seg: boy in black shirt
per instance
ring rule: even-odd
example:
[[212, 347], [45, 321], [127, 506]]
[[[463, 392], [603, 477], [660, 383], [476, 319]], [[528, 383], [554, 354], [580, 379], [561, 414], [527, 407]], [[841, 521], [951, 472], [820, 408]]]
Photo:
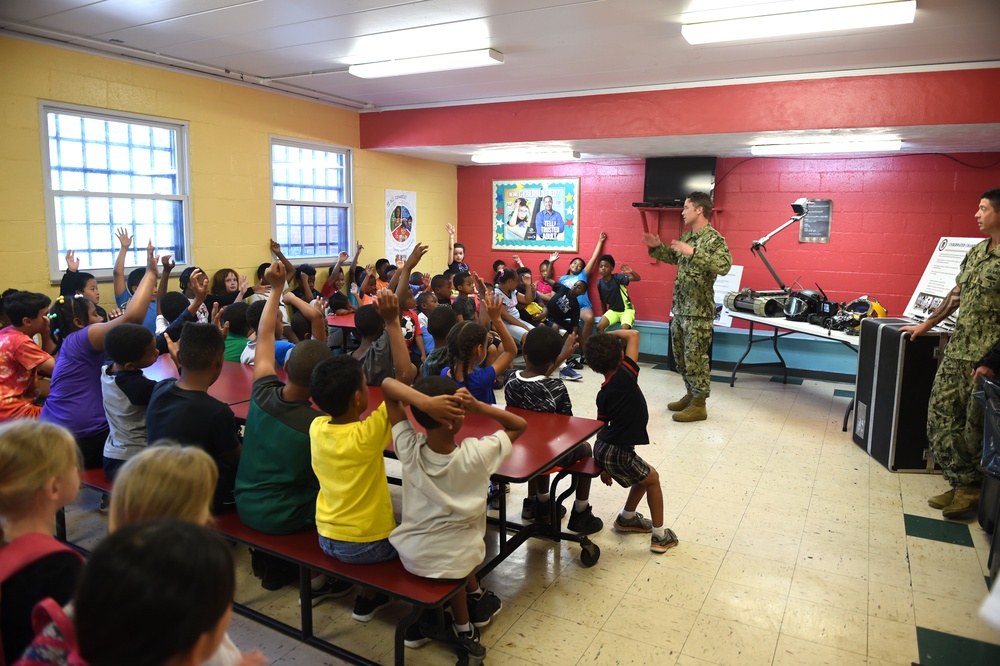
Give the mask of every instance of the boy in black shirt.
[[[648, 411], [643, 394], [637, 382], [639, 370], [638, 359], [640, 336], [637, 330], [631, 329], [595, 334], [587, 341], [585, 354], [588, 366], [606, 378], [597, 396], [598, 418], [606, 423], [605, 429], [599, 433], [594, 452], [595, 460], [603, 470], [601, 478], [606, 485], [612, 485], [612, 479], [622, 486], [630, 489], [624, 508], [614, 522], [615, 529], [620, 532], [652, 533], [650, 551], [660, 554], [679, 543], [673, 531], [663, 526], [663, 497], [657, 471], [635, 453], [634, 446], [650, 443], [647, 431]], [[651, 514], [651, 521], [635, 511], [644, 494]], [[622, 342], [626, 345], [623, 353]]]
[[468, 272], [459, 272], [453, 277], [453, 282], [457, 295], [451, 306], [458, 317], [458, 321], [477, 321], [476, 304], [472, 297], [476, 290], [476, 282], [474, 277]]
[[639, 282], [641, 276], [627, 265], [623, 264], [622, 273], [614, 273], [615, 261], [611, 254], [606, 254], [600, 257], [598, 267], [601, 277], [597, 284], [598, 290], [604, 313], [597, 326], [597, 332], [603, 332], [607, 327], [616, 323], [620, 323], [622, 329], [631, 329], [635, 320], [635, 309], [628, 296], [627, 286], [632, 282]]
[[178, 356], [181, 368], [181, 378], [161, 380], [154, 389], [146, 413], [147, 439], [154, 443], [161, 439], [169, 439], [184, 445], [193, 445], [201, 447], [212, 456], [219, 468], [219, 476], [213, 500], [212, 513], [217, 514], [232, 511], [235, 507], [233, 488], [241, 451], [234, 414], [228, 405], [207, 394], [207, 390], [220, 376], [224, 361], [225, 342], [222, 332], [213, 324], [188, 323], [184, 327], [180, 337]]

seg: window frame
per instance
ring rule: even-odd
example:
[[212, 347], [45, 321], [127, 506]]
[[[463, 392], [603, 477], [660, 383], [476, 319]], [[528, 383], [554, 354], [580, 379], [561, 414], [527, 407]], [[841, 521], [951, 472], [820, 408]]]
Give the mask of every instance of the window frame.
[[[189, 163], [189, 122], [116, 110], [71, 104], [47, 100], [39, 100], [39, 128], [41, 141], [43, 192], [44, 199], [47, 249], [51, 282], [58, 285], [66, 269], [60, 269], [61, 254], [58, 245], [58, 234], [54, 199], [58, 196], [98, 196], [104, 198], [163, 200], [180, 201], [183, 218], [183, 244], [186, 261], [176, 265], [182, 267], [194, 265], [192, 234], [191, 198]], [[48, 113], [67, 113], [91, 118], [151, 126], [176, 132], [177, 194], [134, 194], [130, 193], [57, 190], [52, 189], [52, 167], [50, 157]], [[81, 270], [91, 273], [100, 281], [111, 280], [114, 268], [113, 264], [107, 268], [81, 267]], [[133, 250], [140, 243], [145, 243], [147, 239], [133, 239]], [[133, 268], [144, 264], [131, 265], [126, 264], [126, 274]], [[118, 248], [112, 245], [112, 254], [116, 256]]]
[[[277, 239], [277, 211], [279, 205], [307, 207], [312, 206], [342, 209], [346, 211], [347, 245], [339, 251], [347, 251], [352, 257], [355, 237], [354, 192], [354, 151], [352, 147], [304, 139], [292, 138], [270, 134], [268, 148], [269, 180], [270, 184], [269, 195], [271, 203], [271, 238]], [[347, 202], [331, 202], [284, 199], [276, 199], [274, 195], [275, 186], [274, 173], [274, 149], [275, 145], [296, 148], [343, 154], [345, 158], [344, 177], [345, 183], [343, 188]], [[282, 252], [293, 264], [308, 263], [318, 266], [334, 265], [339, 258], [339, 253], [318, 255], [291, 255], [286, 244], [281, 244]]]

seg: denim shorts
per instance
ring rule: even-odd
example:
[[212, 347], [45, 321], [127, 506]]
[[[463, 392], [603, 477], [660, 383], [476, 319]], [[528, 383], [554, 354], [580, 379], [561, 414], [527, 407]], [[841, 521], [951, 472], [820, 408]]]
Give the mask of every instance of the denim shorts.
[[335, 540], [319, 534], [319, 544], [324, 553], [345, 563], [356, 564], [375, 563], [393, 559], [397, 557], [397, 552], [387, 538], [370, 542], [351, 542]]

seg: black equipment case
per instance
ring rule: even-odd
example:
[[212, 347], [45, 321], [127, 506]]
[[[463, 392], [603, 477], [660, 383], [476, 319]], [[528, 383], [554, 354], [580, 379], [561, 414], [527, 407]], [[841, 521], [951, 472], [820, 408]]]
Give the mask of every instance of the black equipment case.
[[938, 364], [939, 333], [927, 333], [913, 340], [899, 328], [915, 323], [906, 319], [882, 318], [866, 318], [861, 321], [859, 359], [856, 386], [856, 403], [853, 441], [891, 471], [934, 472], [937, 467], [929, 448], [926, 432], [928, 400]]

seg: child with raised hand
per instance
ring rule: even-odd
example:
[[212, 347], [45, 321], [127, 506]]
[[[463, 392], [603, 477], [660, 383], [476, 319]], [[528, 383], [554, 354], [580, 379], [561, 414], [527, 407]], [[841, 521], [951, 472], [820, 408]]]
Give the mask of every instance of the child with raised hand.
[[58, 347], [49, 396], [40, 414], [40, 419], [63, 426], [73, 433], [83, 454], [83, 464], [86, 469], [102, 468], [104, 446], [110, 431], [102, 402], [101, 373], [105, 362], [104, 341], [106, 334], [117, 326], [127, 323], [142, 323], [157, 280], [157, 259], [150, 241], [147, 247], [147, 269], [123, 316], [103, 323], [92, 302], [82, 297], [60, 297], [52, 308], [51, 334]]
[[100, 296], [99, 287], [96, 276], [88, 272], [79, 271], [80, 259], [76, 258], [74, 250], [68, 250], [64, 256], [67, 263], [67, 268], [60, 282], [60, 295], [68, 298], [74, 296], [82, 296], [93, 303], [98, 314], [103, 322], [108, 320], [108, 314], [100, 305]]
[[555, 263], [559, 256], [559, 252], [554, 252], [549, 255], [549, 258], [542, 261], [539, 266], [539, 278], [535, 285], [536, 292], [538, 296], [543, 302], [547, 303], [551, 297], [553, 292], [552, 284], [555, 282], [554, 277]]
[[156, 382], [144, 376], [141, 369], [151, 366], [159, 357], [154, 335], [142, 325], [126, 323], [111, 330], [105, 338], [104, 344], [109, 363], [101, 371], [101, 387], [104, 408], [109, 428], [109, 434], [103, 449], [103, 469], [108, 480], [114, 480], [117, 470], [128, 460], [147, 447], [146, 413]]
[[500, 335], [502, 350], [493, 363], [482, 368], [478, 365], [486, 359], [489, 339], [487, 329], [477, 322], [461, 322], [451, 329], [448, 335], [449, 361], [450, 367], [442, 370], [441, 374], [449, 376], [457, 382], [460, 387], [467, 387], [476, 399], [490, 405], [495, 404], [494, 381], [510, 366], [517, 354], [517, 346], [513, 338], [501, 319], [501, 314], [504, 310], [504, 304], [487, 293], [484, 297], [483, 304], [495, 329]]
[[[386, 402], [381, 405], [362, 421], [360, 417], [369, 407], [369, 390], [359, 361], [351, 356], [332, 356], [315, 367], [310, 380], [310, 391], [315, 404], [330, 416], [317, 417], [310, 426], [311, 460], [320, 488], [316, 503], [316, 523], [320, 546], [326, 554], [348, 563], [364, 563], [384, 561], [395, 557], [397, 553], [387, 539], [396, 525], [385, 472], [384, 451], [392, 436]], [[443, 422], [458, 420], [464, 413], [459, 400], [451, 396], [428, 397], [391, 378], [386, 378], [381, 386], [386, 401], [403, 400]], [[368, 591], [358, 596], [352, 617], [366, 623], [390, 601], [389, 597]], [[395, 301], [395, 296], [385, 290], [384, 296]]]
[[188, 323], [182, 330], [177, 353], [181, 368], [180, 379], [169, 378], [158, 382], [152, 393], [146, 413], [147, 434], [149, 441], [168, 439], [199, 446], [211, 455], [219, 468], [219, 477], [213, 502], [213, 511], [221, 514], [234, 508], [233, 487], [241, 449], [234, 415], [229, 406], [209, 395], [207, 391], [218, 378], [222, 369], [225, 346], [223, 334], [215, 324]]
[[452, 224], [448, 223], [445, 228], [449, 238], [449, 251], [448, 255], [449, 261], [448, 269], [456, 274], [461, 273], [471, 273], [470, 269], [467, 263], [465, 263], [465, 245], [455, 242], [456, 234], [455, 228]]
[[410, 360], [399, 319], [399, 300], [391, 291], [386, 289], [379, 291], [377, 304], [362, 306], [355, 314], [355, 326], [362, 343], [351, 355], [360, 362], [367, 384], [371, 386], [379, 386], [385, 378], [394, 378], [408, 385], [412, 384], [417, 372], [416, 368]]
[[410, 360], [418, 369], [426, 358], [426, 350], [423, 343], [422, 331], [417, 314], [414, 310], [416, 304], [413, 291], [410, 287], [410, 277], [413, 270], [428, 250], [427, 246], [417, 243], [411, 253], [403, 263], [402, 267], [393, 274], [388, 287], [394, 291], [400, 303], [400, 323]]
[[[603, 470], [601, 481], [610, 486], [614, 481], [623, 487], [629, 488], [629, 494], [623, 509], [614, 521], [614, 527], [619, 532], [651, 533], [650, 551], [660, 554], [678, 544], [677, 537], [672, 530], [663, 526], [663, 496], [657, 471], [635, 453], [635, 446], [648, 444], [648, 410], [644, 396], [638, 384], [638, 358], [640, 342], [639, 331], [632, 329], [596, 334], [588, 340], [585, 351], [588, 367], [606, 378], [597, 396], [598, 418], [607, 424], [599, 434], [594, 449], [594, 459]], [[652, 519], [646, 518], [636, 511], [639, 502], [645, 495]]]
[[597, 332], [602, 332], [611, 325], [620, 323], [622, 329], [631, 329], [635, 320], [635, 309], [628, 295], [627, 286], [632, 282], [638, 282], [642, 278], [628, 265], [623, 264], [621, 273], [614, 273], [615, 261], [611, 254], [603, 254], [599, 261], [598, 268], [601, 278], [598, 282], [598, 290], [603, 310], [603, 315], [597, 326]]
[[[576, 345], [576, 334], [569, 334], [565, 340], [553, 329], [546, 327], [538, 327], [529, 332], [523, 340], [523, 353], [527, 369], [513, 373], [505, 385], [504, 391], [506, 406], [534, 411], [560, 414], [573, 416], [572, 403], [564, 382], [549, 376], [572, 354]], [[575, 503], [569, 519], [568, 530], [583, 534], [591, 534], [599, 531], [604, 527], [601, 519], [593, 515], [589, 500], [591, 477], [581, 476], [578, 480]], [[551, 523], [552, 511], [548, 475], [539, 475], [528, 482], [528, 497], [523, 501], [522, 519]], [[574, 452], [574, 457], [566, 462], [573, 462], [592, 453], [589, 443], [582, 443]]]
[[[295, 309], [291, 319], [296, 319], [295, 314], [299, 315], [304, 321], [298, 324], [302, 329], [304, 336], [299, 336], [299, 339], [311, 339], [326, 342], [328, 329], [325, 316], [326, 302], [322, 297], [315, 301], [302, 299], [293, 292], [283, 294], [283, 303]], [[295, 326], [293, 321], [293, 331]]]
[[[150, 521], [177, 520], [205, 527], [211, 519], [211, 504], [218, 477], [218, 469], [210, 455], [196, 446], [179, 446], [167, 441], [161, 441], [135, 456], [122, 466], [117, 475], [110, 505], [109, 530], [112, 534], [128, 525]], [[243, 663], [245, 658], [251, 658], [251, 663], [260, 663], [262, 656], [256, 651], [244, 656], [225, 632], [220, 644], [209, 659], [202, 662], [202, 666], [233, 666]]]
[[481, 589], [474, 573], [485, 557], [486, 504], [481, 490], [512, 451], [512, 444], [527, 428], [527, 422], [517, 415], [476, 400], [467, 389], [460, 389], [452, 379], [438, 376], [419, 379], [414, 389], [425, 396], [459, 398], [466, 413], [483, 415], [497, 421], [501, 427], [492, 435], [480, 439], [467, 438], [456, 444], [455, 436], [461, 427], [463, 418], [442, 420], [426, 413], [416, 404], [410, 403], [414, 418], [426, 429], [426, 435], [415, 432], [400, 401], [386, 396], [386, 407], [396, 454], [402, 464], [403, 478], [403, 504], [402, 521], [389, 538], [406, 570], [420, 576], [445, 579], [466, 579], [466, 595], [458, 594], [451, 601], [453, 636], [470, 655], [481, 658], [486, 650], [479, 643], [479, 628], [487, 625], [503, 605], [494, 593]]
[[[319, 340], [303, 340], [290, 352], [286, 366], [288, 382], [282, 383], [275, 374], [276, 364], [274, 357], [275, 332], [281, 298], [280, 286], [286, 281], [285, 267], [276, 261], [266, 270], [264, 280], [273, 287], [263, 312], [256, 346], [252, 389], [234, 495], [241, 520], [250, 527], [269, 534], [288, 534], [314, 528], [319, 483], [312, 469], [309, 430], [313, 421], [322, 414], [311, 405], [309, 384], [313, 368], [332, 356], [329, 348]], [[325, 598], [333, 598], [347, 593], [352, 585], [313, 576], [313, 606]], [[269, 588], [283, 583], [280, 573], [284, 569], [262, 554], [254, 556], [265, 566], [262, 584]]]
[[[247, 308], [246, 316], [248, 340], [238, 360], [245, 365], [253, 365], [255, 361], [255, 351], [258, 337], [260, 333], [260, 323], [266, 301], [256, 301]], [[285, 328], [282, 321], [278, 321], [273, 324], [275, 341], [274, 350], [275, 360], [279, 367], [283, 367], [288, 354], [294, 347], [294, 343], [280, 338]], [[277, 289], [272, 287], [272, 291]]]
[[576, 297], [580, 308], [580, 317], [583, 325], [580, 338], [581, 343], [584, 347], [594, 327], [594, 313], [593, 306], [587, 293], [587, 283], [588, 277], [597, 265], [598, 260], [608, 236], [605, 232], [601, 233], [590, 260], [585, 263], [583, 257], [577, 257], [571, 260], [568, 269], [567, 274], [559, 278], [559, 282], [572, 289], [574, 284], [580, 281], [584, 282], [583, 292]]
[[[143, 276], [146, 269], [141, 266], [130, 271], [126, 279], [124, 271], [126, 256], [133, 240], [125, 227], [117, 228], [115, 235], [121, 245], [113, 269], [113, 281], [115, 301], [117, 307], [122, 309], [126, 308]], [[155, 296], [148, 306], [142, 325], [155, 333], [157, 308]]]
[[504, 306], [501, 312], [501, 326], [494, 328], [499, 332], [500, 328], [505, 328], [518, 344], [526, 333], [533, 328], [532, 324], [523, 320], [518, 309], [518, 296], [516, 292], [519, 280], [516, 271], [505, 268], [497, 273], [495, 279], [495, 298]]
[[71, 599], [83, 562], [77, 553], [52, 537], [56, 512], [75, 499], [79, 488], [78, 451], [72, 434], [58, 426], [33, 420], [19, 420], [0, 425], [0, 539], [4, 544], [0, 550], [0, 596], [3, 602], [0, 626], [5, 663], [13, 664], [32, 640], [32, 608], [41, 600], [51, 597], [62, 606]]
[[[38, 396], [47, 394], [48, 383], [39, 383], [38, 376], [51, 377], [56, 361], [50, 354], [56, 350], [51, 338], [47, 314], [51, 299], [43, 294], [24, 291], [13, 291], [3, 297], [3, 309], [10, 321], [10, 325], [0, 329], [0, 421], [18, 418], [37, 418], [43, 407], [34, 403]], [[36, 335], [40, 336], [42, 348], [33, 339]]]

